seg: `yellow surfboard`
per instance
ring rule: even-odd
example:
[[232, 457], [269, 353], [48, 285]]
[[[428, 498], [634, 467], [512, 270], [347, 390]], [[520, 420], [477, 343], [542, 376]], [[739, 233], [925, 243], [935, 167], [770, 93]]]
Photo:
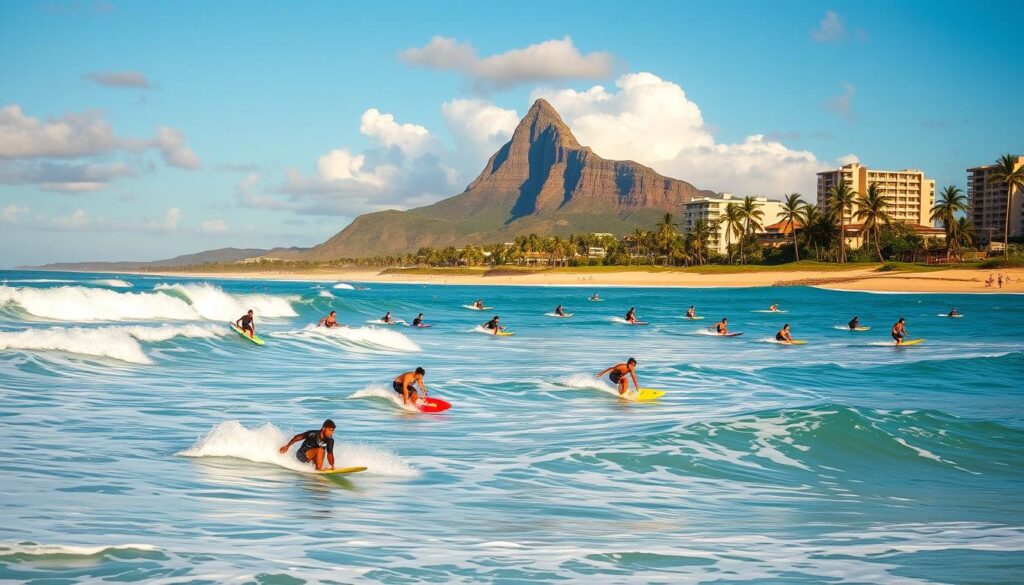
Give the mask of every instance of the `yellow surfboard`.
[[647, 388], [640, 388], [636, 391], [628, 392], [622, 397], [627, 400], [640, 402], [653, 401], [660, 397], [664, 396], [666, 392], [659, 390]]
[[319, 471], [318, 473], [326, 475], [346, 474], [362, 472], [367, 470], [367, 467], [363, 466], [359, 466], [355, 467], [339, 468], [331, 469], [327, 469]]
[[911, 339], [895, 345], [897, 347], [902, 347], [916, 345], [924, 342], [926, 339]]
[[242, 337], [260, 346], [264, 346], [264, 340], [258, 335], [253, 335], [251, 338], [247, 331], [243, 330], [233, 323], [229, 323], [230, 327], [238, 334]]

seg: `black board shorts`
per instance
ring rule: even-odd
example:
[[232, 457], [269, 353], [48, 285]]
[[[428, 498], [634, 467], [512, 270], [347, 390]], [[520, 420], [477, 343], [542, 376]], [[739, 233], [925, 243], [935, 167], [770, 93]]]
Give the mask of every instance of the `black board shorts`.
[[297, 460], [302, 463], [309, 463], [310, 459], [307, 456], [307, 451], [299, 449], [301, 450], [297, 450], [295, 455]]
[[612, 382], [616, 384], [618, 384], [622, 377], [622, 374], [617, 371], [614, 371], [610, 373], [609, 377]]

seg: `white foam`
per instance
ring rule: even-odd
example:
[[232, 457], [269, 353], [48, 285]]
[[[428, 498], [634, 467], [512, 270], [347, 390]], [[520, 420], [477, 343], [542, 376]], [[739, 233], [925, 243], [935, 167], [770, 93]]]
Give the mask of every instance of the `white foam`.
[[774, 314], [777, 313], [786, 313], [789, 311], [785, 310], [778, 310], [774, 311], [768, 310], [754, 310], [751, 312], [760, 313]]
[[410, 412], [420, 412], [413, 404], [403, 404], [403, 397], [392, 389], [379, 384], [372, 384], [369, 386], [359, 390], [348, 397], [350, 399], [373, 398], [386, 400], [394, 405], [398, 408]]
[[298, 315], [291, 306], [291, 301], [297, 301], [299, 297], [291, 296], [284, 297], [265, 294], [230, 294], [213, 285], [205, 283], [201, 284], [159, 284], [154, 287], [155, 290], [175, 292], [188, 300], [194, 311], [203, 318], [218, 321], [234, 321], [251, 308], [257, 318], [293, 317]]
[[[316, 473], [312, 465], [299, 462], [294, 455], [295, 445], [285, 454], [280, 453], [279, 448], [287, 443], [293, 435], [287, 435], [272, 424], [267, 423], [252, 429], [247, 428], [237, 421], [227, 421], [216, 425], [205, 437], [199, 438], [193, 446], [176, 454], [187, 457], [225, 457], [275, 465], [303, 473]], [[367, 466], [366, 473], [404, 477], [415, 477], [419, 473], [388, 450], [367, 445], [344, 443], [337, 431], [334, 437], [336, 442], [334, 450], [336, 467]]]
[[35, 283], [71, 283], [76, 281], [64, 279], [11, 279], [3, 281], [5, 282]]
[[88, 281], [89, 283], [98, 285], [111, 287], [116, 288], [130, 288], [134, 286], [130, 283], [120, 279], [98, 279]]
[[573, 315], [573, 313], [566, 313], [563, 315], [558, 315], [552, 312], [548, 312], [550, 313], [545, 313], [546, 316], [557, 318], [571, 318]]
[[367, 320], [366, 323], [369, 324], [383, 325], [388, 326], [403, 325], [407, 325], [406, 321], [399, 319], [393, 319], [389, 322], [385, 322], [381, 319], [374, 320]]
[[584, 374], [580, 373], [571, 375], [557, 380], [556, 383], [566, 387], [578, 389], [598, 390], [604, 392], [613, 396], [618, 397], [618, 389], [607, 384], [601, 378], [597, 378], [593, 375]]
[[340, 290], [354, 290], [354, 287], [352, 285], [345, 283], [336, 283], [332, 288]]
[[350, 327], [346, 326], [326, 327], [320, 327], [316, 325], [309, 325], [300, 331], [275, 333], [275, 337], [294, 337], [306, 339], [312, 339], [331, 340], [350, 347], [368, 349], [378, 349], [411, 352], [421, 351], [421, 347], [401, 332], [373, 327]]
[[484, 310], [490, 310], [494, 308], [492, 307], [487, 307], [479, 308], [472, 305], [462, 305], [462, 307], [471, 310], [483, 311]]
[[15, 332], [0, 332], [0, 350], [58, 351], [83, 355], [111, 358], [131, 363], [147, 365], [154, 363], [143, 351], [138, 341], [149, 342], [165, 341], [179, 336], [193, 338], [215, 338], [221, 333], [211, 328], [194, 325], [164, 325], [159, 327], [131, 326], [122, 327], [76, 328], [57, 327], [29, 329]]
[[161, 319], [182, 320], [195, 320], [200, 317], [185, 300], [160, 293], [124, 293], [105, 289], [75, 286], [64, 286], [49, 288], [6, 287], [0, 285], [0, 305], [14, 304], [33, 316], [64, 321], [107, 321]]
[[42, 544], [31, 542], [22, 542], [18, 543], [0, 543], [0, 557], [14, 555], [42, 556], [55, 555], [78, 556], [95, 556], [110, 551], [125, 550], [154, 551], [159, 550], [157, 546], [146, 544], [92, 545], [58, 545]]
[[333, 294], [329, 291], [325, 290], [320, 290], [318, 294], [319, 297], [328, 298], [335, 298]]

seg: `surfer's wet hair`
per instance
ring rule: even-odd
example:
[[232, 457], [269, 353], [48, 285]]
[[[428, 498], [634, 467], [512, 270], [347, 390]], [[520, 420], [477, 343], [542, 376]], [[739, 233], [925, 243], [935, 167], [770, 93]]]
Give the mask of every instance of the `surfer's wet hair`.
[[416, 374], [421, 375], [425, 375], [425, 371], [424, 368], [420, 367], [417, 367], [415, 371]]
[[323, 428], [335, 429], [336, 427], [334, 421], [330, 419], [326, 419], [323, 424], [322, 427]]
[[637, 362], [637, 360], [635, 358], [631, 357], [627, 360], [627, 364], [636, 364]]

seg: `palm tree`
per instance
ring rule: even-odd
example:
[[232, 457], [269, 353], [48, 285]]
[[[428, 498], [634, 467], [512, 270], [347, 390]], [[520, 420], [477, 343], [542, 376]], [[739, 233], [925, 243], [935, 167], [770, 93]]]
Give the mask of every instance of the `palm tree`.
[[1015, 169], [1017, 157], [1010, 154], [1005, 154], [996, 161], [996, 167], [989, 175], [990, 180], [1005, 183], [1007, 187], [1007, 196], [1004, 231], [1004, 257], [1008, 257], [1008, 238], [1010, 227], [1010, 214], [1013, 196], [1015, 191], [1024, 189], [1024, 165]]
[[657, 224], [656, 238], [659, 249], [666, 257], [666, 262], [670, 261], [675, 244], [678, 237], [678, 231], [675, 224], [673, 215], [670, 213], [665, 213], [661, 222]]
[[946, 186], [939, 195], [937, 202], [931, 211], [931, 221], [941, 221], [946, 232], [947, 248], [947, 261], [952, 256], [959, 258], [960, 256], [958, 231], [960, 226], [957, 219], [957, 214], [968, 212], [967, 199], [959, 188], [955, 186]]
[[699, 264], [704, 264], [705, 260], [704, 252], [708, 248], [712, 230], [711, 224], [706, 220], [702, 218], [695, 221], [693, 226], [688, 234], [689, 246]]
[[743, 224], [743, 217], [739, 206], [734, 203], [728, 203], [723, 214], [720, 221], [725, 224], [727, 243], [727, 250], [730, 256], [730, 261], [732, 260], [731, 237], [735, 232], [738, 238], [742, 236]]
[[840, 263], [846, 263], [846, 249], [845, 242], [846, 238], [845, 219], [846, 212], [849, 211], [855, 199], [856, 193], [842, 180], [841, 182], [833, 186], [829, 194], [829, 207], [833, 210], [835, 210], [839, 224], [840, 238]]
[[862, 234], [866, 234], [868, 243], [870, 243], [871, 236], [874, 235], [876, 251], [879, 262], [884, 262], [880, 249], [879, 234], [881, 225], [890, 223], [890, 217], [885, 210], [886, 202], [884, 197], [875, 183], [871, 183], [868, 187], [865, 195], [858, 197], [856, 202], [859, 207], [853, 216], [862, 222]]
[[793, 244], [795, 256], [795, 260], [799, 262], [799, 252], [797, 242], [796, 222], [800, 219], [804, 208], [807, 204], [802, 199], [800, 193], [794, 193], [786, 196], [782, 206], [782, 222], [789, 222], [793, 237]]
[[760, 208], [760, 204], [758, 204], [753, 196], [746, 196], [740, 208], [740, 213], [744, 223], [744, 232], [740, 240], [741, 264], [745, 262], [744, 253], [743, 240], [754, 231], [761, 228], [760, 220], [763, 219], [764, 213]]
[[959, 239], [958, 243], [963, 246], [974, 247], [976, 238], [975, 227], [972, 221], [969, 217], [963, 216], [957, 220], [957, 231]]

